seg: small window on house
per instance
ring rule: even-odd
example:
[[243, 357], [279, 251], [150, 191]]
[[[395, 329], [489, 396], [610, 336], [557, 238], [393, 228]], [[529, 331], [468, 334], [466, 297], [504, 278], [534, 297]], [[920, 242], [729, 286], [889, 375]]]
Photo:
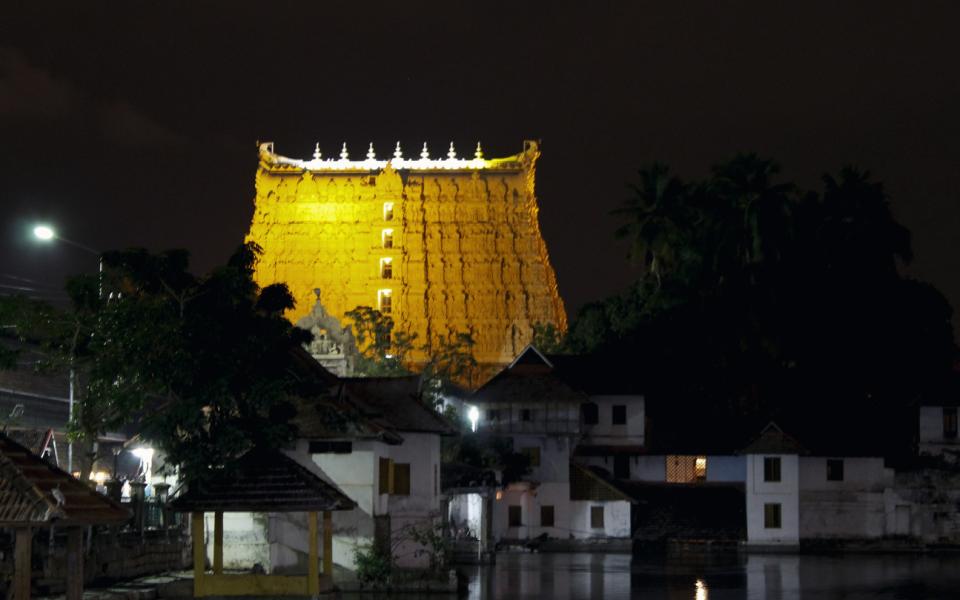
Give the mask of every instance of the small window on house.
[[778, 529], [782, 527], [782, 511], [781, 504], [777, 503], [766, 503], [764, 506], [764, 528], [769, 529]]
[[764, 482], [781, 482], [781, 461], [780, 457], [764, 457]]
[[386, 289], [378, 291], [378, 303], [379, 311], [383, 314], [391, 314], [392, 310], [392, 290]]
[[518, 527], [522, 526], [522, 507], [518, 505], [510, 505], [508, 508], [508, 527]]
[[392, 258], [380, 258], [380, 273], [382, 279], [392, 279], [392, 275], [393, 271], [392, 266]]
[[844, 481], [844, 461], [841, 459], [827, 459], [826, 464], [826, 477], [828, 481]]
[[707, 458], [704, 456], [699, 456], [695, 458], [694, 469], [694, 477], [695, 481], [705, 481], [707, 473]]
[[540, 525], [543, 527], [554, 527], [554, 506], [550, 505], [548, 506], [541, 506], [540, 517]]
[[410, 463], [393, 463], [393, 488], [392, 493], [395, 495], [410, 495]]
[[388, 202], [383, 204], [383, 219], [386, 221], [392, 221], [394, 217], [394, 203]]
[[380, 458], [379, 461], [378, 486], [378, 494], [386, 494], [390, 493], [391, 485], [391, 474], [392, 472], [390, 459], [386, 458]]
[[534, 412], [530, 409], [521, 409], [521, 420], [525, 422], [529, 422], [532, 421], [532, 412]]
[[539, 467], [541, 455], [539, 447], [524, 447], [521, 451], [529, 460], [529, 465], [532, 467]]
[[614, 405], [612, 408], [612, 425], [625, 425], [627, 421], [626, 412], [626, 405]]
[[957, 407], [943, 407], [943, 438], [958, 438], [958, 411]]
[[615, 455], [613, 463], [613, 474], [615, 478], [622, 479], [630, 479], [630, 457], [627, 455]]
[[598, 405], [591, 402], [581, 404], [581, 418], [584, 425], [594, 425], [598, 423], [599, 419], [599, 412]]
[[384, 229], [382, 232], [382, 247], [388, 249], [393, 248], [393, 229]]
[[348, 441], [310, 441], [308, 448], [309, 454], [348, 454], [352, 452], [352, 442]]
[[592, 506], [590, 514], [591, 524], [591, 528], [598, 529], [604, 528], [604, 506]]
[[674, 483], [694, 483], [704, 480], [706, 476], [707, 464], [707, 456], [694, 456], [668, 455], [665, 459], [666, 478], [667, 482]]

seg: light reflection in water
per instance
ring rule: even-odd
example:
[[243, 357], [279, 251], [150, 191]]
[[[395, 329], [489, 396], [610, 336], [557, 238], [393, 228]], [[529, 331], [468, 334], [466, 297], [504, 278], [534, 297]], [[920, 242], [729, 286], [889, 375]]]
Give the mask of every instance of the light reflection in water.
[[695, 583], [695, 600], [708, 600], [708, 589], [705, 583], [702, 579], [697, 579]]

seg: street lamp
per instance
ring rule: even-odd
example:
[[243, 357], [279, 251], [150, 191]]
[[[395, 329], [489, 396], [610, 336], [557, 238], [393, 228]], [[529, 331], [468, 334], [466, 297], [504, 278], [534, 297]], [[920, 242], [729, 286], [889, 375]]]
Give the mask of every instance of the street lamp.
[[[88, 246], [68, 239], [58, 235], [51, 226], [44, 224], [37, 224], [33, 229], [33, 233], [36, 239], [44, 243], [51, 242], [55, 240], [96, 255], [98, 259], [98, 293], [102, 298], [102, 284], [103, 266], [102, 253]], [[74, 411], [74, 400], [75, 372], [73, 366], [73, 356], [71, 351], [71, 364], [69, 374], [69, 389], [68, 422], [72, 422]], [[67, 458], [68, 464], [67, 472], [72, 474], [73, 443], [69, 440]]]

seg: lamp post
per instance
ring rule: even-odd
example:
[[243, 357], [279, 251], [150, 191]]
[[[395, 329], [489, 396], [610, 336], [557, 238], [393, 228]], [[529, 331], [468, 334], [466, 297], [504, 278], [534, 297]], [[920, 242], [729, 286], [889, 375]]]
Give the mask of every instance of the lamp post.
[[[102, 253], [90, 247], [63, 237], [57, 234], [51, 226], [43, 224], [37, 224], [32, 231], [36, 239], [42, 242], [58, 241], [98, 256], [98, 294], [102, 297], [102, 284], [103, 266]], [[72, 421], [74, 413], [74, 402], [75, 372], [73, 367], [74, 353], [75, 349], [71, 349], [69, 377], [68, 414], [68, 424]], [[68, 473], [72, 474], [73, 443], [69, 440], [68, 445], [67, 461]]]

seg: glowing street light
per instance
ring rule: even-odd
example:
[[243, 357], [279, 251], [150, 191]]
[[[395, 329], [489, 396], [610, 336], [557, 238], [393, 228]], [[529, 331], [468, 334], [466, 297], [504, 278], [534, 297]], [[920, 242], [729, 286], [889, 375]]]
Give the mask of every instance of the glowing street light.
[[36, 238], [42, 241], [47, 241], [51, 240], [56, 237], [54, 230], [50, 227], [46, 225], [40, 225], [34, 226], [33, 232]]

